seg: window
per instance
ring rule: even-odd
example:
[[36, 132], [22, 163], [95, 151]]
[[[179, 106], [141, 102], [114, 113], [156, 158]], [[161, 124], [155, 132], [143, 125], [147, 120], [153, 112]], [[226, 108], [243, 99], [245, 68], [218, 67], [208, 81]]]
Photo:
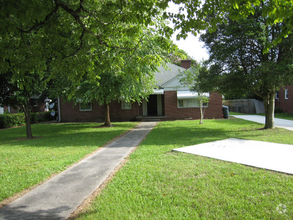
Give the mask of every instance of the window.
[[275, 99], [279, 99], [279, 92], [278, 90], [275, 94]]
[[79, 103], [79, 110], [82, 111], [92, 111], [92, 103]]
[[125, 109], [123, 110], [127, 109], [131, 109], [131, 103], [130, 102], [122, 101], [121, 104], [121, 109]]
[[[199, 104], [199, 100], [195, 98], [191, 98], [187, 99], [178, 99], [178, 108], [189, 108], [200, 107]], [[208, 105], [208, 103], [203, 103], [203, 107], [207, 107]]]
[[285, 89], [285, 99], [288, 99], [288, 89]]
[[38, 106], [38, 100], [37, 99], [33, 99], [33, 106], [36, 107]]

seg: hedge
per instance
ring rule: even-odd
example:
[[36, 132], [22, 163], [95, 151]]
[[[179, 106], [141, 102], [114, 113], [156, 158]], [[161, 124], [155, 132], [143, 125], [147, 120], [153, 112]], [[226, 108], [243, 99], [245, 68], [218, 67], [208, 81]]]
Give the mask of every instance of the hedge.
[[[17, 113], [15, 114], [1, 114], [0, 117], [0, 128], [5, 128], [22, 125], [25, 124], [25, 117], [24, 113]], [[37, 122], [37, 117], [36, 113], [31, 113], [31, 122], [32, 124]]]

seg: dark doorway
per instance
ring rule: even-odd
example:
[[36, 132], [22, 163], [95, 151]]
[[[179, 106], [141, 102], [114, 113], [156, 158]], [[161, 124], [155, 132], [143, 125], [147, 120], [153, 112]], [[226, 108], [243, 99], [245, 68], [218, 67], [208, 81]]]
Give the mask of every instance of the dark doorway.
[[150, 95], [148, 99], [147, 108], [148, 116], [157, 116], [157, 95]]

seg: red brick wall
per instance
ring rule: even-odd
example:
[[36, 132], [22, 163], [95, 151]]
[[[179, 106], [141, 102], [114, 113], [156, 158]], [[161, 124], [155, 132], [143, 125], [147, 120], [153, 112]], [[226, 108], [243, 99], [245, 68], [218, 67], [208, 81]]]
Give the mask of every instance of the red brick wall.
[[45, 108], [45, 103], [39, 99], [38, 101], [37, 99], [37, 104], [39, 105], [35, 106], [34, 107], [34, 102], [32, 98], [30, 101], [30, 105], [32, 106], [31, 111], [32, 112], [44, 112]]
[[[178, 108], [177, 105], [177, 92], [175, 91], [165, 91], [165, 116], [167, 116], [166, 120], [171, 119], [169, 120], [178, 119], [183, 119], [191, 117], [194, 119], [199, 119], [200, 117], [200, 109], [198, 108]], [[210, 99], [209, 104], [205, 111], [204, 116], [204, 118], [222, 118], [222, 96], [217, 93], [210, 93]]]
[[[61, 98], [61, 122], [74, 122], [81, 121], [79, 122], [94, 121], [100, 122], [104, 121], [104, 106], [100, 106], [99, 104], [95, 103], [92, 104], [92, 111], [79, 111], [79, 104], [76, 105], [72, 102], [63, 102]], [[194, 119], [200, 119], [200, 112], [199, 108], [177, 108], [177, 91], [166, 91], [164, 94], [164, 105], [166, 120], [184, 119], [190, 117]], [[121, 103], [115, 101], [110, 104], [110, 117], [111, 121], [131, 121], [136, 120], [136, 116], [142, 116], [142, 104], [138, 105], [138, 103], [133, 103], [131, 110], [121, 110]], [[204, 118], [222, 118], [222, 96], [217, 93], [210, 93], [210, 97], [209, 106], [206, 108]]]
[[[286, 87], [282, 87], [279, 91], [279, 99], [275, 99], [275, 106], [282, 109], [285, 113], [293, 113], [293, 86], [284, 86]], [[288, 99], [285, 99], [285, 89], [288, 89]]]
[[190, 68], [191, 64], [191, 60], [181, 60], [181, 67], [182, 67], [186, 69]]
[[[90, 121], [99, 122], [103, 122], [104, 120], [104, 114], [105, 110], [104, 105], [101, 106], [97, 103], [92, 103], [92, 111], [80, 111], [79, 108], [79, 104], [75, 105], [74, 104], [73, 102], [65, 102], [61, 99], [60, 104], [61, 102], [61, 121], [64, 122], [86, 122]], [[139, 114], [139, 107], [137, 103], [133, 103], [131, 109], [129, 110], [122, 110], [121, 108], [121, 104], [116, 101], [111, 103], [110, 104], [110, 120], [113, 121], [129, 121], [136, 120], [136, 118]]]

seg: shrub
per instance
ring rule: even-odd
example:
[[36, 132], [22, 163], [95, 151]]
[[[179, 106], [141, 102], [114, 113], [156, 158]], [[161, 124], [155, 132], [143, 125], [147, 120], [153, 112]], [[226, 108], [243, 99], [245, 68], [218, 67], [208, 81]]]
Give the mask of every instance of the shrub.
[[51, 111], [49, 111], [47, 112], [38, 113], [37, 116], [37, 120], [38, 122], [42, 122], [46, 121], [55, 120], [56, 116], [51, 116]]
[[283, 113], [283, 110], [280, 108], [276, 107], [274, 111], [274, 113]]
[[[24, 113], [16, 113], [14, 114], [1, 114], [0, 117], [0, 128], [7, 128], [11, 127], [25, 124], [25, 117]], [[31, 124], [33, 124], [37, 122], [37, 117], [36, 113], [31, 113]]]
[[35, 113], [31, 113], [31, 124], [37, 123], [37, 114]]
[[0, 128], [6, 128], [19, 125], [25, 124], [25, 118], [23, 113], [17, 113], [15, 114], [4, 114], [0, 115]]

